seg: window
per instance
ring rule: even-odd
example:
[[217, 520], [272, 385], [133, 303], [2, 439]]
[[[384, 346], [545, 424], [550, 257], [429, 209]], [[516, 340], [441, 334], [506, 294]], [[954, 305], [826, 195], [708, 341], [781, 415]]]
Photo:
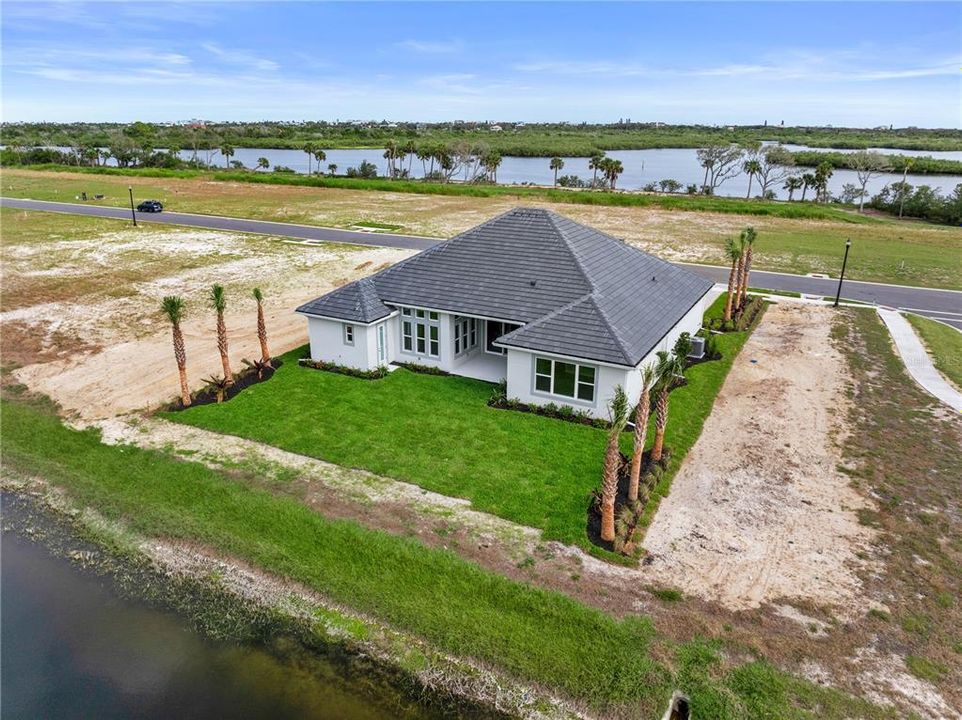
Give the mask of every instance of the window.
[[505, 348], [498, 347], [493, 344], [498, 338], [520, 327], [518, 324], [506, 323], [489, 320], [486, 323], [486, 348], [487, 352], [504, 355], [507, 352]]
[[354, 345], [354, 329], [353, 325], [345, 324], [344, 327], [344, 343], [347, 345]]
[[434, 357], [439, 357], [439, 313], [420, 309], [402, 308], [401, 329], [403, 351]]
[[595, 392], [596, 369], [590, 366], [544, 358], [535, 358], [535, 390], [539, 392], [573, 398], [589, 402], [594, 402]]
[[454, 343], [456, 355], [466, 352], [477, 345], [477, 332], [476, 328], [477, 322], [475, 318], [470, 318], [455, 316], [455, 336]]

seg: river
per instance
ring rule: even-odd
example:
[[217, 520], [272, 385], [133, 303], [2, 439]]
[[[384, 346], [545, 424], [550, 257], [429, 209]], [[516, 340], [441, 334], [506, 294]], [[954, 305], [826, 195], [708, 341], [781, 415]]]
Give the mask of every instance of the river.
[[[648, 183], [666, 179], [675, 179], [684, 186], [690, 184], [701, 185], [705, 171], [699, 166], [695, 149], [662, 149], [611, 151], [606, 154], [623, 162], [624, 170], [616, 184], [620, 189], [638, 190]], [[549, 158], [505, 157], [497, 173], [498, 184], [521, 184], [552, 185], [554, 172], [549, 168]], [[236, 148], [232, 158], [250, 168], [255, 167], [259, 157], [266, 157], [272, 166], [287, 166], [300, 174], [308, 172], [308, 155], [300, 150], [249, 148]], [[386, 162], [381, 149], [325, 150], [327, 158], [321, 164], [324, 173], [330, 164], [336, 164], [338, 174], [344, 174], [348, 167], [355, 167], [365, 160], [376, 165], [380, 175], [386, 174]], [[943, 193], [951, 192], [962, 180], [960, 175], [914, 175], [910, 173], [907, 180], [914, 185], [924, 184], [940, 188]], [[588, 157], [564, 157], [564, 166], [558, 176], [572, 174], [589, 181], [593, 172], [588, 169]], [[718, 188], [717, 195], [745, 197], [748, 189], [748, 177], [742, 174], [727, 181]], [[858, 184], [855, 171], [836, 168], [828, 184], [833, 194], [839, 194], [846, 183]], [[920, 152], [878, 149], [885, 154], [926, 155], [942, 159], [962, 160], [962, 151]], [[870, 196], [877, 193], [884, 185], [903, 180], [901, 173], [885, 173], [871, 179], [867, 187]], [[411, 156], [403, 165], [416, 178], [424, 175], [421, 162]], [[786, 145], [791, 151], [812, 150], [830, 152], [850, 152], [854, 151]], [[219, 151], [211, 151], [210, 163], [222, 167], [225, 161]], [[775, 188], [778, 198], [787, 199], [788, 194], [779, 183]], [[192, 158], [193, 152], [187, 149], [179, 154], [184, 160]], [[208, 153], [198, 150], [198, 156], [206, 162]], [[311, 160], [311, 169], [316, 171], [316, 162]], [[757, 190], [757, 180], [753, 185], [753, 195]], [[799, 168], [799, 173], [811, 170]]]
[[[339, 652], [327, 658], [303, 652], [271, 653], [262, 648], [206, 640], [191, 632], [179, 616], [118, 597], [107, 583], [11, 532], [4, 532], [2, 547], [2, 718], [168, 719], [236, 718], [259, 719], [313, 718], [347, 720], [424, 720], [442, 717], [440, 710], [425, 708], [371, 675], [370, 664]], [[4, 514], [12, 510], [4, 495]]]

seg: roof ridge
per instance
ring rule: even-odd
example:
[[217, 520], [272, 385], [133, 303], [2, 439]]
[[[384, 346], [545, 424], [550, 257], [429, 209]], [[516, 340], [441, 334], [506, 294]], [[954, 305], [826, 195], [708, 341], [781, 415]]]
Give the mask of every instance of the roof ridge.
[[549, 221], [551, 225], [555, 230], [574, 261], [578, 269], [593, 293], [598, 289], [583, 264], [582, 260], [571, 244], [567, 235], [558, 224], [555, 220], [559, 218], [565, 219], [553, 211], [542, 209]]
[[501, 337], [509, 337], [528, 328], [534, 327], [553, 318], [558, 315], [591, 297], [592, 293], [588, 293], [578, 297], [566, 304], [536, 319], [522, 325], [511, 332]]
[[602, 293], [594, 292], [590, 294], [589, 298], [594, 305], [598, 313], [618, 346], [624, 357], [627, 361], [631, 362], [632, 355], [616, 327], [612, 323], [605, 310], [597, 301], [597, 296]]

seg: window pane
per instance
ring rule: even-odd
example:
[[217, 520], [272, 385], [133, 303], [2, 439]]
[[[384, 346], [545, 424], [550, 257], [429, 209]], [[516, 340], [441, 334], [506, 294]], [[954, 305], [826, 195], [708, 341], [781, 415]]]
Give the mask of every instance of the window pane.
[[428, 317], [432, 320], [438, 320], [440, 315], [436, 312], [430, 312]]
[[411, 309], [409, 308], [402, 308], [402, 314], [406, 316], [410, 316], [411, 314]]
[[502, 333], [502, 323], [490, 320], [486, 322], [486, 345], [488, 350], [494, 352], [500, 352], [500, 349], [494, 346], [493, 343]]
[[575, 393], [575, 380], [576, 366], [573, 364], [555, 361], [554, 366], [554, 394], [574, 397]]
[[430, 337], [432, 341], [437, 340], [438, 338], [439, 328], [435, 326], [431, 326], [430, 329]]
[[551, 361], [546, 359], [538, 358], [536, 361], [536, 373], [550, 376], [551, 372]]
[[421, 324], [416, 324], [416, 333], [418, 338], [425, 338], [425, 326]]
[[417, 353], [425, 353], [425, 340], [420, 337], [417, 340]]
[[455, 353], [457, 354], [461, 352], [460, 338], [456, 336], [454, 345], [455, 349]]
[[583, 383], [594, 384], [595, 374], [595, 368], [587, 366], [579, 366], [579, 382]]
[[425, 314], [424, 310], [420, 310], [420, 309], [416, 311], [416, 315], [418, 318], [422, 318], [426, 315]]
[[578, 388], [578, 398], [582, 400], [593, 401], [594, 397], [594, 386], [589, 384], [579, 383]]
[[550, 392], [550, 377], [542, 375], [536, 375], [535, 382], [535, 386], [538, 391], [545, 392]]
[[433, 339], [430, 344], [430, 355], [435, 356], [439, 356], [439, 343]]
[[408, 335], [403, 338], [403, 346], [406, 351], [411, 351], [413, 346], [412, 345], [412, 338]]

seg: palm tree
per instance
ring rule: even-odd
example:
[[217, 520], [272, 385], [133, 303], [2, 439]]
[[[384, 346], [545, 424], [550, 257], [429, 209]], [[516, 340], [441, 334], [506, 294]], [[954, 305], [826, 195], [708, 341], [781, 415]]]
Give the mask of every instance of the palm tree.
[[588, 168], [593, 171], [592, 188], [595, 187], [597, 180], [597, 173], [599, 169], [602, 169], [602, 162], [604, 161], [605, 157], [604, 153], [595, 152], [589, 159]]
[[738, 302], [739, 310], [744, 306], [747, 294], [747, 290], [749, 283], [749, 277], [753, 254], [753, 245], [756, 238], [757, 234], [753, 227], [749, 226], [744, 229], [740, 235], [741, 242], [744, 249], [744, 258], [741, 269], [741, 278]]
[[749, 178], [748, 191], [746, 195], [746, 199], [750, 199], [751, 188], [753, 177], [761, 172], [761, 165], [759, 161], [755, 160], [748, 160], [743, 165], [743, 169]]
[[627, 421], [628, 413], [628, 399], [620, 385], [615, 388], [614, 395], [609, 403], [609, 413], [611, 422], [605, 454], [602, 490], [602, 512], [601, 535], [602, 540], [611, 541], [615, 540], [614, 517], [614, 509], [617, 490], [619, 470], [621, 465], [620, 443], [620, 436]]
[[308, 158], [308, 175], [312, 174], [311, 166], [312, 158], [314, 157], [314, 153], [316, 149], [313, 143], [309, 142], [304, 144], [303, 151], [307, 154]]
[[270, 362], [271, 356], [268, 348], [266, 326], [263, 308], [263, 294], [260, 288], [253, 288], [252, 295], [256, 302], [257, 306], [257, 334], [261, 349], [261, 361], [270, 367]]
[[338, 168], [337, 164], [332, 163], [328, 165], [328, 170], [331, 175], [335, 175]]
[[723, 320], [727, 324], [731, 319], [736, 282], [736, 278], [738, 278], [738, 268], [742, 255], [742, 247], [738, 241], [731, 237], [727, 239], [725, 247], [725, 254], [731, 262], [731, 268], [728, 283], [728, 289]]
[[232, 383], [223, 377], [215, 375], [211, 375], [210, 377], [204, 379], [204, 382], [208, 383], [208, 386], [214, 390], [216, 395], [216, 401], [218, 404], [223, 402], [227, 390]]
[[235, 153], [235, 148], [228, 143], [226, 143], [221, 146], [220, 151], [225, 159], [225, 168], [229, 168], [230, 159]]
[[265, 157], [259, 157], [256, 165], [256, 169], [266, 169], [270, 167], [270, 161]]
[[641, 372], [642, 386], [638, 404], [635, 411], [634, 424], [633, 451], [628, 492], [628, 500], [633, 502], [638, 501], [641, 465], [650, 413], [650, 392], [654, 377], [654, 368], [648, 364]]
[[223, 286], [219, 284], [213, 284], [208, 297], [210, 307], [215, 310], [217, 319], [216, 323], [217, 341], [218, 347], [221, 357], [225, 381], [229, 384], [233, 384], [233, 375], [229, 361], [227, 331], [224, 319], [224, 313], [227, 304]]
[[622, 161], [606, 157], [602, 162], [602, 168], [605, 177], [609, 184], [610, 190], [614, 191], [617, 179], [624, 170]]
[[801, 201], [804, 202], [807, 191], [810, 188], [814, 188], [816, 184], [816, 180], [814, 174], [810, 173], [804, 173], [801, 178], [803, 184], [802, 187], [802, 192]]
[[658, 379], [654, 390], [657, 394], [655, 409], [656, 414], [655, 425], [655, 437], [651, 455], [651, 462], [659, 462], [663, 457], [664, 436], [668, 420], [669, 402], [668, 396], [677, 381], [678, 376], [683, 374], [684, 368], [684, 359], [664, 351], [657, 351], [658, 360], [655, 369]]
[[317, 162], [318, 173], [320, 173], [321, 162], [326, 161], [327, 158], [326, 153], [323, 149], [317, 148], [313, 152], [314, 157]]
[[558, 171], [564, 168], [564, 162], [562, 158], [556, 156], [556, 157], [551, 158], [549, 168], [554, 171], [554, 185], [556, 188], [557, 184]]
[[166, 315], [172, 326], [172, 336], [175, 358], [179, 371], [182, 406], [187, 408], [191, 403], [191, 399], [187, 380], [186, 367], [186, 355], [184, 339], [180, 326], [185, 314], [185, 301], [179, 296], [165, 296], [162, 301], [161, 310]]
[[789, 191], [789, 196], [788, 201], [792, 203], [794, 192], [803, 187], [803, 179], [797, 176], [791, 176], [786, 179], [783, 188]]

